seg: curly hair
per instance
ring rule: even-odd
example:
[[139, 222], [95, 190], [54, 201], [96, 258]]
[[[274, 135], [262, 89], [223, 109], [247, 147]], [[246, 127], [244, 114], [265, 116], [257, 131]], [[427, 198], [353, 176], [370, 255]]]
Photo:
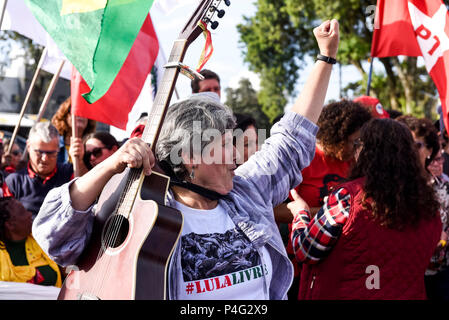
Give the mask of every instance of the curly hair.
[[374, 216], [381, 224], [393, 229], [401, 230], [407, 226], [417, 226], [421, 219], [434, 217], [438, 213], [439, 205], [433, 189], [429, 184], [414, 145], [414, 140], [409, 129], [403, 123], [390, 119], [372, 119], [362, 127], [360, 136], [361, 146], [359, 155], [349, 175], [349, 179], [365, 178], [363, 187], [364, 193], [363, 204], [372, 210]]
[[[52, 117], [51, 122], [57, 129], [60, 135], [64, 137], [71, 136], [72, 132], [71, 131], [71, 123], [67, 123], [67, 117], [71, 110], [71, 97], [68, 97], [60, 106], [54, 116]], [[89, 119], [86, 127], [83, 133], [83, 137], [84, 136], [95, 131], [96, 127], [96, 121]]]
[[330, 156], [336, 155], [343, 147], [349, 137], [361, 128], [363, 124], [370, 120], [372, 117], [371, 113], [359, 103], [348, 100], [340, 100], [342, 101], [331, 103], [326, 105], [321, 113], [317, 123], [319, 129], [316, 137], [324, 152]]
[[9, 211], [8, 206], [11, 200], [15, 198], [11, 197], [2, 197], [4, 198], [0, 198], [0, 249], [4, 249], [4, 241], [6, 240], [5, 229], [5, 223], [10, 219], [10, 215]]
[[421, 137], [425, 141], [426, 147], [432, 150], [430, 157], [426, 159], [425, 164], [426, 168], [434, 159], [438, 153], [440, 149], [440, 143], [438, 133], [438, 131], [432, 122], [432, 121], [426, 118], [417, 118], [411, 115], [404, 115], [397, 118], [396, 120], [406, 125], [409, 129], [417, 137]]

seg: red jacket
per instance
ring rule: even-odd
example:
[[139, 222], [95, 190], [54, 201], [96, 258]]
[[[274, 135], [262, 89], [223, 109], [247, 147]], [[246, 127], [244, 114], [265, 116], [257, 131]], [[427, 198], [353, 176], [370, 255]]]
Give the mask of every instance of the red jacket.
[[347, 221], [338, 240], [327, 257], [315, 265], [304, 265], [301, 276], [300, 291], [299, 295], [300, 299], [324, 299], [328, 300], [353, 299], [425, 299], [424, 273], [440, 237], [442, 225], [438, 214], [433, 219], [422, 220], [417, 228], [409, 227], [401, 231], [390, 229], [383, 227], [373, 219], [370, 211], [363, 209], [359, 201], [363, 195], [362, 188], [362, 178], [342, 185], [351, 193], [351, 210]]

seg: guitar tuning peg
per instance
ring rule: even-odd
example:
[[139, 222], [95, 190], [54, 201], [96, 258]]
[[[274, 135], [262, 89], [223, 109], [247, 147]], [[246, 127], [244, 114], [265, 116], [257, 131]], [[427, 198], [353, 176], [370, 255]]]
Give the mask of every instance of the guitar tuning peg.
[[211, 24], [211, 28], [215, 30], [218, 26], [220, 24], [216, 21], [213, 21]]
[[230, 0], [226, 0], [224, 1], [227, 6], [230, 6]]
[[217, 12], [217, 16], [220, 18], [222, 18], [225, 14], [225, 10], [220, 10]]

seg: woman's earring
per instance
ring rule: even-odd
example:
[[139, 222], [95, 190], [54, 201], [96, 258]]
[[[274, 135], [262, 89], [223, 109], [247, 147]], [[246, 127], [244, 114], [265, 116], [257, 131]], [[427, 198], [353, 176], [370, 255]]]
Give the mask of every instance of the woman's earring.
[[193, 181], [194, 177], [195, 178], [194, 170], [193, 166], [191, 172], [189, 176], [191, 181]]

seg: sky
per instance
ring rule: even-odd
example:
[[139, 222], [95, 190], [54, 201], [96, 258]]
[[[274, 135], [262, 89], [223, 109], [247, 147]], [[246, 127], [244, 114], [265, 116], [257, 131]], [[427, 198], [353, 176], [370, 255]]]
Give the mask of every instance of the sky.
[[[204, 67], [214, 71], [221, 77], [222, 95], [222, 103], [226, 100], [225, 89], [229, 87], [236, 88], [241, 78], [249, 78], [255, 90], [259, 90], [259, 77], [254, 73], [249, 71], [249, 65], [244, 62], [243, 49], [244, 44], [239, 42], [239, 35], [237, 29], [237, 25], [244, 22], [243, 16], [252, 17], [256, 11], [254, 0], [231, 0], [230, 8], [225, 5], [223, 0], [218, 8], [227, 11], [222, 19], [215, 17], [220, 26], [216, 29], [211, 31], [214, 50], [210, 59]], [[167, 57], [174, 43], [183, 27], [195, 9], [199, 0], [157, 0], [151, 9], [153, 23], [159, 38], [160, 45]], [[353, 67], [345, 67], [340, 70], [339, 65], [335, 65], [333, 71], [326, 97], [326, 101], [339, 99], [340, 81], [344, 85], [361, 77]], [[205, 39], [201, 34], [188, 48], [184, 63], [194, 69], [197, 67], [201, 53], [204, 47]], [[176, 90], [180, 98], [185, 98], [191, 94], [190, 81], [187, 77], [180, 75], [176, 85]], [[148, 111], [148, 100], [149, 90], [142, 90], [141, 96], [138, 101], [135, 115], [130, 116], [130, 123], [136, 120], [141, 112]], [[300, 73], [296, 88], [296, 94], [298, 95], [302, 88], [313, 65], [314, 57], [309, 57], [307, 65]], [[168, 3], [169, 13], [152, 9], [160, 3]], [[290, 97], [286, 110], [292, 106], [297, 96]], [[117, 129], [115, 134], [125, 136], [128, 134]], [[172, 5], [177, 3], [183, 3], [174, 10]], [[178, 95], [174, 95], [171, 102], [176, 102]], [[17, 68], [12, 68], [17, 73]]]
[[[249, 71], [248, 64], [244, 62], [242, 50], [243, 43], [239, 43], [239, 36], [236, 25], [244, 22], [243, 16], [251, 17], [255, 14], [256, 8], [253, 0], [231, 0], [231, 7], [226, 7], [223, 1], [220, 7], [227, 11], [222, 19], [217, 19], [219, 26], [216, 30], [211, 30], [214, 49], [212, 56], [204, 67], [214, 71], [220, 76], [222, 89], [222, 102], [226, 99], [224, 90], [228, 87], [236, 88], [240, 79], [244, 77], [250, 79], [254, 89], [259, 90], [259, 77], [254, 73]], [[164, 52], [168, 56], [174, 43], [180, 31], [193, 11], [195, 4], [180, 6], [166, 16], [152, 16], [154, 25]], [[196, 68], [201, 53], [205, 43], [204, 37], [200, 36], [188, 49], [184, 62], [192, 68]], [[326, 100], [339, 99], [340, 85], [339, 68], [336, 64], [331, 78]], [[187, 97], [191, 92], [189, 78], [180, 76], [176, 85], [180, 97]], [[343, 85], [360, 77], [354, 67], [345, 67], [341, 71], [341, 80]], [[301, 71], [296, 90], [298, 95], [301, 90], [313, 64], [313, 60], [310, 56], [308, 66]], [[292, 105], [296, 97], [292, 97], [286, 110]], [[185, 0], [185, 2], [194, 3], [194, 0]]]
[[[224, 17], [220, 19], [216, 18], [219, 23], [219, 27], [214, 30], [209, 28], [212, 34], [212, 41], [214, 50], [210, 59], [203, 68], [212, 70], [220, 76], [223, 94], [225, 88], [229, 86], [236, 87], [240, 78], [243, 77], [249, 78], [256, 90], [259, 86], [258, 78], [255, 74], [248, 71], [248, 66], [244, 65], [241, 51], [239, 48], [239, 37], [236, 26], [243, 21], [243, 15], [251, 14], [255, 12], [254, 6], [250, 0], [233, 0], [230, 7], [226, 7], [223, 1], [219, 9], [224, 9], [226, 13]], [[195, 8], [194, 4], [181, 6], [166, 16], [156, 15], [151, 16], [160, 42], [167, 57], [168, 56], [175, 40], [178, 38], [179, 32], [185, 24]], [[200, 56], [205, 44], [204, 35], [200, 35], [189, 47], [183, 62], [192, 68], [196, 68], [198, 64]], [[176, 87], [180, 96], [185, 97], [191, 93], [190, 84], [190, 79], [183, 76], [178, 78]], [[188, 1], [187, 2], [193, 3], [196, 1]]]
[[[223, 9], [227, 12], [222, 19], [213, 18], [219, 22], [219, 27], [215, 30], [211, 30], [214, 50], [210, 59], [203, 68], [214, 70], [220, 77], [222, 88], [222, 101], [225, 102], [225, 89], [229, 87], [236, 88], [241, 78], [248, 78], [256, 91], [260, 88], [258, 75], [249, 71], [249, 65], [244, 62], [243, 51], [244, 44], [239, 42], [239, 35], [237, 29], [237, 25], [244, 22], [243, 16], [252, 17], [256, 11], [255, 0], [231, 0], [231, 4], [228, 8], [222, 0], [218, 9]], [[160, 44], [166, 56], [168, 56], [175, 40], [198, 4], [199, 0], [155, 0], [151, 10], [153, 23], [159, 38]], [[335, 65], [325, 101], [339, 99], [340, 85], [340, 80], [343, 85], [361, 77], [353, 67], [345, 67], [340, 70], [339, 65]], [[189, 47], [183, 62], [195, 70], [206, 41], [201, 34]], [[176, 89], [181, 99], [191, 94], [190, 79], [181, 75], [178, 79]], [[296, 95], [300, 92], [311, 70], [314, 59], [310, 56], [307, 66], [300, 73], [296, 88]], [[296, 97], [291, 97], [287, 109], [293, 104]], [[176, 95], [173, 95], [172, 102], [176, 101]], [[69, 75], [71, 69], [67, 66], [68, 71]], [[6, 14], [5, 21], [9, 18]], [[10, 68], [16, 72], [16, 68]]]

